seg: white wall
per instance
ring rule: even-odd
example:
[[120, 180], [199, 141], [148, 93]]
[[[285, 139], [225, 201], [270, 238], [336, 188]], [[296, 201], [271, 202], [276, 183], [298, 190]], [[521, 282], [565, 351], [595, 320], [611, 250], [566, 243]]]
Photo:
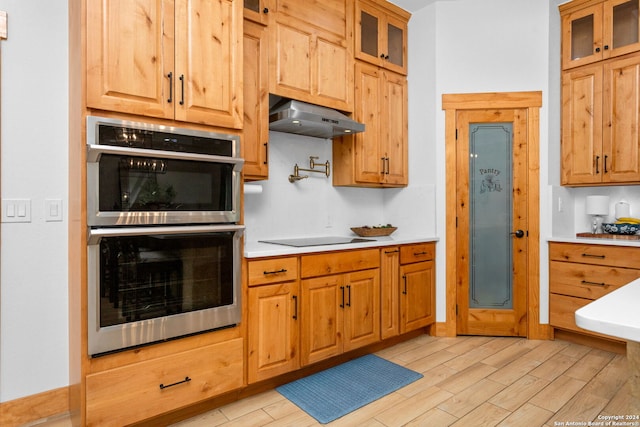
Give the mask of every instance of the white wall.
[[[458, 0], [454, 1], [438, 1], [414, 13], [410, 22], [409, 39], [410, 50], [409, 79], [411, 96], [409, 121], [411, 130], [410, 150], [412, 161], [436, 172], [424, 175], [425, 184], [435, 184], [435, 199], [436, 233], [440, 240], [437, 253], [437, 321], [445, 321], [446, 294], [445, 271], [446, 230], [445, 191], [445, 122], [441, 104], [442, 94], [461, 93], [526, 91], [542, 91], [543, 105], [540, 111], [541, 211], [548, 212], [547, 202], [550, 198], [548, 186], [547, 150], [549, 133], [549, 92], [557, 89], [549, 87], [549, 45], [560, 40], [550, 41], [549, 28], [549, 15], [553, 8], [546, 2], [527, 0]], [[546, 247], [546, 238], [550, 233], [550, 220], [545, 213], [541, 219], [541, 248]], [[547, 321], [546, 281], [541, 284], [541, 317], [543, 322]], [[424, 142], [430, 147], [422, 159], [414, 159], [418, 142]], [[542, 276], [546, 274], [546, 255], [541, 258]], [[421, 132], [415, 132], [416, 125], [421, 128]]]
[[[67, 0], [0, 0], [0, 9], [8, 12], [8, 40], [0, 41], [1, 83], [1, 194], [3, 199], [12, 198], [31, 199], [31, 223], [1, 223], [0, 328], [0, 402], [68, 385], [67, 222], [66, 218], [68, 169], [68, 46]], [[64, 221], [47, 223], [44, 218], [44, 199], [62, 199]]]

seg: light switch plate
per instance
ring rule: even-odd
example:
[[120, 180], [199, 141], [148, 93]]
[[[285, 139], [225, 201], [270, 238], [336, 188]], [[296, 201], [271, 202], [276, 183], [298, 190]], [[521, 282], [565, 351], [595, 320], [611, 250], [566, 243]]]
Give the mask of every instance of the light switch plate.
[[31, 222], [31, 199], [2, 199], [2, 223], [26, 223]]
[[62, 209], [62, 199], [45, 199], [45, 221], [50, 222], [58, 222], [63, 220]]

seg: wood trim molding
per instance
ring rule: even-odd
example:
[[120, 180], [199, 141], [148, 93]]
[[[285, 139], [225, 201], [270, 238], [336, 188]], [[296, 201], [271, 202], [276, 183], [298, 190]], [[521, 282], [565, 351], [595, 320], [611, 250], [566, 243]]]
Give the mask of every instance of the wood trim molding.
[[0, 11], [0, 40], [6, 40], [8, 35], [7, 16], [7, 12], [5, 11]]
[[62, 387], [60, 388], [21, 398], [1, 403], [0, 404], [0, 425], [7, 427], [19, 426], [29, 422], [67, 413], [69, 410], [69, 387]]
[[[540, 243], [539, 222], [540, 216], [539, 189], [539, 109], [542, 105], [542, 91], [531, 92], [448, 94], [442, 94], [442, 108], [445, 112], [445, 146], [446, 180], [446, 218], [456, 217], [456, 197], [456, 184], [456, 118], [458, 110], [493, 109], [527, 109], [528, 173], [528, 222], [533, 225], [529, 227], [527, 294], [527, 338], [532, 339], [551, 339], [550, 325], [540, 324]], [[447, 221], [446, 230], [446, 302], [446, 323], [444, 328], [440, 323], [435, 331], [446, 336], [456, 336], [457, 325], [456, 310], [457, 292], [456, 279], [457, 275], [456, 228], [454, 221]]]

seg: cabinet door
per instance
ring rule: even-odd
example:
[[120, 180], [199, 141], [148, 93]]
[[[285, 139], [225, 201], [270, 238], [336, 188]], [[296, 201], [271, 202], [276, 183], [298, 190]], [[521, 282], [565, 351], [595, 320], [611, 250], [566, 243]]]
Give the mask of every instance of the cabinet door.
[[176, 0], [176, 61], [174, 83], [175, 83], [176, 109], [175, 116], [176, 120], [242, 129], [243, 110], [242, 83], [242, 59], [239, 55], [242, 51], [242, 5], [239, 0]]
[[355, 57], [359, 59], [390, 70], [407, 75], [407, 28], [408, 16], [398, 16], [386, 10], [366, 1], [358, 1], [355, 8], [356, 30]]
[[407, 21], [396, 17], [388, 14], [383, 31], [385, 37], [386, 46], [384, 60], [384, 67], [395, 72], [406, 75], [407, 71]]
[[344, 337], [343, 350], [347, 351], [380, 341], [380, 269], [372, 269], [347, 274], [345, 278], [345, 306], [343, 311], [344, 315]]
[[256, 382], [297, 369], [299, 365], [298, 338], [299, 331], [298, 282], [286, 283], [249, 288], [248, 301], [248, 383]]
[[384, 183], [390, 185], [408, 185], [408, 160], [407, 156], [408, 124], [408, 104], [407, 81], [405, 77], [391, 72], [384, 72], [383, 87], [382, 121], [386, 126], [382, 141], [384, 145], [383, 152], [386, 159], [386, 166], [384, 176]]
[[567, 14], [562, 17], [562, 65], [563, 69], [571, 68], [591, 63], [603, 59], [603, 53], [602, 47], [603, 37], [603, 8], [602, 4], [597, 4], [592, 6]]
[[244, 118], [242, 154], [245, 161], [243, 171], [245, 179], [268, 179], [268, 110], [269, 106], [268, 95], [268, 38], [267, 27], [245, 20], [244, 27], [244, 43], [243, 47], [244, 63]]
[[[270, 92], [284, 97], [296, 99], [345, 111], [353, 111], [353, 49], [347, 36], [323, 29], [312, 23], [295, 18], [279, 12], [272, 27], [270, 24], [270, 55], [269, 64]], [[344, 20], [342, 20], [342, 28], [344, 28]]]
[[173, 118], [174, 104], [171, 94], [170, 83], [173, 77], [168, 77], [174, 67], [174, 0], [138, 0], [124, 1], [88, 0], [86, 4], [87, 12], [87, 47], [86, 51], [87, 107], [162, 118]]
[[603, 141], [604, 163], [604, 182], [640, 182], [640, 54], [633, 57], [614, 60], [604, 64], [604, 112]]
[[301, 333], [301, 365], [307, 365], [343, 353], [343, 339], [342, 335], [343, 327], [343, 310], [345, 303], [346, 292], [343, 275], [333, 275], [303, 280], [301, 284], [302, 288], [301, 303], [302, 328]]
[[401, 320], [400, 325], [402, 334], [431, 324], [435, 321], [435, 297], [434, 299], [435, 271], [433, 261], [423, 262], [401, 266]]
[[602, 87], [603, 69], [601, 64], [595, 64], [581, 69], [563, 73], [562, 80], [562, 157], [561, 162], [562, 168], [561, 179], [563, 185], [589, 184], [600, 183], [602, 179], [604, 162], [602, 150]]
[[381, 106], [385, 100], [382, 91], [382, 70], [377, 67], [357, 62], [355, 69], [356, 71], [355, 102], [355, 118], [365, 124], [365, 132], [354, 135], [355, 151], [355, 180], [359, 182], [377, 184], [383, 182], [386, 168], [386, 153], [382, 151], [384, 135], [382, 130], [388, 128], [384, 124], [384, 118], [381, 114]]
[[260, 24], [266, 25], [268, 23], [270, 8], [268, 0], [243, 0], [244, 10], [244, 18]]
[[605, 58], [623, 55], [640, 50], [640, 21], [639, 16], [640, 0], [609, 0], [604, 3], [604, 31], [605, 37], [603, 49]]
[[381, 338], [386, 339], [395, 336], [399, 334], [399, 291], [399, 280], [400, 276], [399, 269], [399, 247], [389, 247], [381, 249], [381, 326]]

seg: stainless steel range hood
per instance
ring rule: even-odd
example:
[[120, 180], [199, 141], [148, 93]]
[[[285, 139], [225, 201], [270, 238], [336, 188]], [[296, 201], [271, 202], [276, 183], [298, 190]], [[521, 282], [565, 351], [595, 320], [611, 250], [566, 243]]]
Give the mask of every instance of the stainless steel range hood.
[[355, 121], [336, 110], [295, 100], [280, 98], [270, 95], [270, 100], [269, 129], [275, 131], [297, 134], [321, 138], [331, 138], [365, 131], [365, 125]]

